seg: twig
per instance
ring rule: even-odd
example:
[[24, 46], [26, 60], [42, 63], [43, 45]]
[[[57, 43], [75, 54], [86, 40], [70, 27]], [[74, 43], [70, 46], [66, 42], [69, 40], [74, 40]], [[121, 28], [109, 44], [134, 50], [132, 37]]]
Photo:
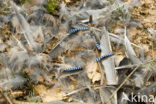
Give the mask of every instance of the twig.
[[61, 43], [71, 35], [69, 34], [67, 34], [63, 39], [58, 42], [58, 44], [54, 46], [54, 47], [50, 52], [51, 55], [55, 49], [60, 46]]
[[134, 73], [137, 69], [143, 65], [147, 64], [156, 60], [151, 60], [149, 61], [148, 61], [142, 64], [140, 64], [129, 74], [126, 78], [120, 85], [113, 93], [110, 97], [106, 102], [106, 104], [113, 98], [114, 94], [116, 94], [119, 90], [126, 82], [132, 75], [133, 73], [134, 75]]
[[142, 64], [141, 64], [137, 66], [127, 77], [120, 85], [113, 93], [106, 102], [105, 104], [107, 104], [113, 97], [119, 90], [125, 83], [131, 76]]
[[[102, 69], [101, 64], [102, 63], [98, 62], [99, 69], [101, 73], [101, 78], [100, 85], [103, 85], [104, 81], [103, 83], [104, 77], [104, 73]], [[100, 55], [97, 49], [96, 50], [97, 55], [99, 58]]]
[[[110, 37], [113, 37], [118, 39], [122, 41], [124, 41], [124, 39], [120, 38], [116, 35], [111, 33], [109, 33]], [[94, 29], [100, 32], [102, 32], [102, 30], [95, 27], [92, 27], [92, 29]], [[138, 48], [142, 48], [141, 47], [133, 43], [130, 44]]]
[[135, 65], [126, 65], [114, 68], [116, 69], [116, 70], [128, 68], [132, 68], [137, 66], [137, 64], [133, 64]]
[[9, 104], [13, 104], [9, 97], [8, 98], [7, 94], [3, 93], [2, 89], [0, 87], [0, 92], [1, 94], [6, 100]]
[[[14, 100], [12, 101], [16, 104], [49, 104], [48, 102], [46, 103], [47, 102], [41, 103], [36, 103], [30, 102], [20, 101]], [[66, 103], [65, 101], [65, 104], [95, 104], [93, 103], [88, 103], [82, 102], [84, 103], [76, 102], [70, 102]], [[49, 103], [51, 104], [53, 104], [53, 103]], [[96, 102], [96, 104], [97, 104], [97, 103]]]
[[78, 89], [71, 92], [65, 95], [65, 96], [69, 96], [79, 92], [88, 88], [89, 87], [84, 87], [79, 89]]
[[14, 99], [13, 102], [15, 104], [49, 104], [47, 103], [40, 103], [28, 102], [22, 101], [18, 101]]

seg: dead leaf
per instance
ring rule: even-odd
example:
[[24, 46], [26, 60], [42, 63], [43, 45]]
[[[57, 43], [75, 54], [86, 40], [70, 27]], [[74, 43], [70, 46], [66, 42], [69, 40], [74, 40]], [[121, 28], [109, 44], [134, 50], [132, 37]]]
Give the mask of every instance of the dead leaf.
[[23, 95], [25, 93], [21, 91], [13, 91], [15, 92], [11, 92], [11, 96], [14, 97], [19, 97]]
[[65, 0], [66, 3], [70, 3], [72, 1], [70, 0]]
[[138, 30], [137, 31], [136, 27], [131, 27], [129, 30], [129, 32], [131, 36], [135, 36], [137, 34]]
[[142, 45], [142, 46], [145, 52], [149, 52], [149, 45], [145, 44]]
[[40, 96], [43, 102], [49, 102], [59, 100], [65, 99], [65, 93], [61, 91], [61, 89], [56, 87], [50, 88], [52, 89], [48, 89], [44, 86], [42, 85], [39, 85], [35, 86], [36, 93], [37, 92]]
[[95, 83], [96, 81], [100, 81], [101, 78], [101, 74], [99, 72], [95, 72], [93, 75], [92, 82]]
[[115, 55], [115, 65], [118, 66], [119, 66], [119, 65], [121, 61], [122, 59], [123, 61], [124, 55]]
[[144, 1], [146, 5], [147, 4], [155, 3], [151, 0], [146, 0]]
[[95, 81], [100, 81], [101, 77], [101, 75], [98, 71], [98, 64], [95, 62], [91, 62], [93, 63], [88, 63], [86, 67], [88, 78], [92, 80], [93, 83], [95, 83]]

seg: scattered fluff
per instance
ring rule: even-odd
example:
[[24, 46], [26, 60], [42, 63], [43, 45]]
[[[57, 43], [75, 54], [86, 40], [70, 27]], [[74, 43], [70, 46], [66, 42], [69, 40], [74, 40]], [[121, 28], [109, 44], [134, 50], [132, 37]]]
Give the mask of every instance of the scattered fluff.
[[[48, 13], [44, 7], [44, 0], [39, 0], [36, 4], [40, 6], [28, 8], [23, 9], [22, 7], [18, 6], [12, 1], [7, 1], [11, 3], [11, 13], [5, 17], [0, 16], [0, 29], [4, 24], [8, 24], [10, 27], [12, 32], [10, 38], [4, 43], [0, 36], [0, 61], [3, 66], [0, 70], [0, 87], [4, 88], [4, 90], [8, 90], [12, 88], [17, 88], [21, 86], [28, 81], [20, 73], [27, 73], [31, 80], [32, 81], [37, 83], [40, 79], [40, 76], [42, 76], [44, 80], [51, 82], [51, 75], [49, 78], [48, 74], [54, 73], [56, 80], [55, 86], [61, 86], [63, 91], [69, 93], [68, 89], [70, 84], [71, 84], [72, 80], [76, 80], [77, 88], [85, 88], [77, 93], [72, 95], [72, 100], [78, 102], [82, 102], [97, 103], [97, 101], [101, 101], [103, 104], [107, 100], [114, 89], [101, 87], [95, 88], [91, 85], [91, 81], [88, 79], [87, 74], [85, 67], [88, 63], [96, 63], [96, 58], [100, 57], [104, 55], [112, 55], [112, 46], [111, 42], [115, 42], [118, 46], [122, 44], [125, 48], [125, 52], [127, 59], [128, 57], [133, 64], [140, 64], [142, 63], [139, 58], [137, 58], [134, 50], [132, 46], [137, 46], [130, 42], [127, 36], [128, 35], [127, 30], [131, 27], [135, 27], [139, 26], [137, 22], [132, 20], [129, 11], [133, 6], [138, 6], [138, 0], [131, 0], [131, 3], [129, 4], [120, 0], [85, 0], [79, 1], [80, 5], [76, 7], [67, 7], [63, 1], [60, 5], [59, 16], [54, 16]], [[118, 77], [115, 69], [114, 58], [113, 56], [104, 60], [100, 60], [105, 57], [99, 59], [102, 63], [102, 69], [105, 73], [108, 86], [113, 84], [113, 85], [118, 83]], [[141, 72], [137, 71], [134, 75], [134, 79], [136, 86], [140, 87], [144, 81], [144, 77]], [[112, 29], [112, 24], [116, 22], [116, 21], [120, 21], [125, 23], [125, 27], [115, 31], [118, 35], [111, 33]], [[147, 29], [155, 40], [155, 30], [151, 30], [151, 28]], [[52, 42], [54, 40], [58, 41], [53, 47], [49, 47], [48, 43]], [[76, 72], [70, 72], [68, 71], [80, 69], [83, 68], [83, 70]], [[101, 50], [101, 54], [99, 55], [100, 51], [96, 51], [96, 46]], [[65, 103], [61, 101], [51, 102], [52, 103]], [[117, 103], [116, 99], [117, 99], [115, 94], [115, 100], [111, 101], [114, 103]], [[119, 9], [122, 15], [117, 15]], [[122, 78], [127, 76], [127, 70]], [[94, 33], [96, 40], [91, 37]], [[68, 69], [67, 73], [62, 72], [66, 69]], [[144, 60], [144, 54], [142, 54], [142, 60]], [[50, 52], [47, 54], [46, 48]], [[123, 74], [122, 71], [118, 74]], [[128, 95], [126, 92], [123, 94]], [[71, 31], [71, 29], [75, 29]], [[81, 28], [86, 27], [88, 28]], [[94, 89], [101, 89], [97, 90]], [[18, 33], [19, 37], [17, 35]]]
[[21, 87], [26, 81], [27, 80], [22, 77], [23, 76], [16, 75], [15, 74], [12, 78], [4, 79], [1, 80], [0, 87], [1, 87], [5, 90], [10, 90], [11, 88], [15, 88], [13, 89]]

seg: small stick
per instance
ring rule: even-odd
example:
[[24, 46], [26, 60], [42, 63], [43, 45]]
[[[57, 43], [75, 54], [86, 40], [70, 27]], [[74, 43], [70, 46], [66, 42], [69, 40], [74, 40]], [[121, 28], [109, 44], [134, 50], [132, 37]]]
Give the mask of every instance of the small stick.
[[6, 100], [9, 104], [13, 104], [11, 100], [7, 95], [8, 94], [3, 93], [2, 89], [0, 87], [0, 92], [1, 94]]
[[[103, 83], [104, 78], [104, 76], [103, 78], [104, 73], [102, 69], [101, 64], [102, 63], [98, 62], [97, 61], [99, 69], [101, 73], [101, 80], [100, 85], [103, 85], [104, 81]], [[96, 48], [96, 53], [99, 58], [100, 55], [97, 49]]]
[[50, 104], [48, 103], [38, 103], [40, 102], [37, 103], [31, 102], [19, 101], [18, 101], [14, 99], [14, 101], [13, 99], [14, 104]]
[[[121, 40], [122, 42], [123, 40], [123, 39], [118, 37], [117, 35], [111, 34], [109, 32], [110, 37], [113, 37]], [[135, 44], [136, 43], [132, 43], [130, 44], [138, 48], [142, 48], [141, 47]], [[100, 32], [102, 32], [102, 30], [95, 27], [91, 27], [94, 29]]]
[[79, 89], [78, 89], [71, 92], [65, 95], [65, 96], [69, 96], [79, 92], [88, 88], [89, 87], [84, 87]]
[[113, 93], [106, 102], [105, 104], [107, 104], [113, 97], [119, 90], [126, 82], [132, 75], [133, 73], [134, 75], [134, 72], [143, 64], [141, 64], [137, 66], [126, 78], [120, 85]]
[[[43, 102], [43, 103], [33, 103], [33, 102], [17, 101], [17, 100], [13, 100], [13, 101], [15, 104], [49, 104], [48, 102]], [[65, 102], [65, 104], [95, 104], [95, 103], [85, 103], [85, 102], [81, 103], [80, 102]], [[50, 103], [50, 104], [53, 104], [53, 103]], [[96, 103], [96, 104], [98, 104]]]
[[118, 70], [126, 68], [132, 68], [137, 66], [137, 64], [133, 64], [135, 65], [126, 65], [114, 68], [116, 69], [114, 70]]
[[[101, 78], [100, 85], [102, 86], [104, 83], [104, 71], [101, 66], [101, 63], [99, 62], [97, 62], [99, 67], [99, 69], [101, 73]], [[101, 56], [100, 55], [97, 49], [96, 50], [97, 56]], [[102, 97], [101, 93], [100, 93], [101, 103], [102, 101]], [[101, 87], [100, 86], [99, 92], [102, 92], [101, 91]]]

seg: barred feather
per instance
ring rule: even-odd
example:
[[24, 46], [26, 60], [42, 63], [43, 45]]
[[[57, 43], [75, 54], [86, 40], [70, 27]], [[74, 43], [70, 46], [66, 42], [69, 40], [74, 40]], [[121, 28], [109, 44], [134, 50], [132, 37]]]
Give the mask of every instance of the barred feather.
[[95, 36], [92, 36], [93, 39], [98, 50], [99, 50], [100, 52], [101, 48], [96, 39]]
[[75, 33], [81, 30], [81, 31], [90, 29], [87, 27], [80, 27], [78, 28], [72, 29], [68, 32], [71, 34]]
[[104, 55], [96, 59], [97, 62], [107, 57], [114, 55], [114, 53], [110, 53], [106, 55]]
[[66, 71], [76, 71], [84, 69], [80, 66], [79, 67], [75, 67], [63, 70]]

